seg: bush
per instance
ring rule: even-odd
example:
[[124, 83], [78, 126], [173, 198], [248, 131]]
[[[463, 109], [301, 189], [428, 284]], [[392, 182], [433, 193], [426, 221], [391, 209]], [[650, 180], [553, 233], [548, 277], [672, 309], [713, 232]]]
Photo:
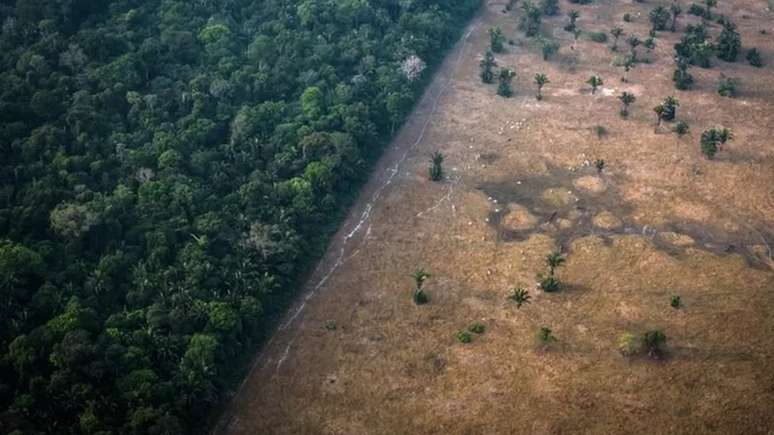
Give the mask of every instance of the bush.
[[607, 130], [604, 126], [598, 125], [594, 127], [594, 132], [596, 133], [597, 137], [601, 139], [602, 138], [608, 134]]
[[619, 338], [618, 343], [618, 347], [619, 351], [622, 355], [626, 357], [630, 357], [634, 356], [638, 354], [642, 351], [642, 340], [637, 336], [631, 333], [626, 333], [622, 334]]
[[761, 55], [758, 49], [752, 48], [747, 52], [746, 59], [751, 66], [758, 67], [762, 67], [763, 63]]
[[544, 15], [549, 16], [556, 15], [559, 11], [559, 7], [558, 0], [540, 0], [540, 9]]
[[544, 60], [548, 60], [553, 55], [558, 52], [560, 46], [559, 42], [555, 40], [551, 40], [543, 39], [541, 42], [541, 47], [543, 58]]
[[472, 340], [472, 336], [469, 332], [461, 330], [462, 331], [458, 331], [455, 335], [456, 339], [461, 343], [466, 344], [471, 342]]
[[736, 26], [729, 20], [723, 20], [723, 29], [717, 40], [716, 47], [717, 57], [728, 62], [735, 62], [738, 56], [741, 45], [741, 38], [739, 34], [736, 30]]
[[721, 75], [718, 84], [717, 90], [719, 95], [726, 97], [732, 97], [736, 96], [737, 92], [738, 81], [736, 79], [728, 77]]
[[666, 335], [660, 330], [650, 330], [644, 334], [643, 341], [644, 345], [648, 352], [648, 355], [654, 358], [659, 358], [662, 356], [667, 339]]
[[689, 125], [684, 121], [680, 121], [676, 124], [675, 129], [675, 131], [679, 136], [683, 136], [689, 132]]
[[552, 344], [552, 343], [557, 341], [557, 338], [553, 335], [553, 331], [549, 328], [544, 326], [539, 329], [537, 336], [538, 343], [545, 348]]
[[681, 297], [678, 295], [672, 295], [670, 299], [670, 306], [673, 308], [677, 309], [681, 307], [682, 306]]
[[543, 291], [548, 292], [555, 292], [560, 290], [561, 286], [559, 279], [552, 275], [543, 275], [538, 275], [539, 285]]
[[650, 11], [649, 17], [652, 24], [652, 31], [661, 31], [666, 30], [671, 17], [671, 14], [668, 9], [663, 6], [658, 6]]
[[605, 43], [608, 41], [608, 37], [606, 33], [604, 32], [588, 32], [588, 36], [591, 41], [599, 43]]
[[627, 22], [632, 22], [632, 18], [630, 14], [629, 13], [625, 13], [623, 16], [623, 21], [629, 23]]
[[707, 12], [704, 7], [695, 3], [693, 3], [689, 8], [688, 12], [689, 14], [701, 17], [705, 17], [707, 13]]
[[468, 327], [468, 331], [474, 333], [478, 334], [482, 334], [485, 330], [485, 326], [483, 324], [479, 323], [473, 323]]
[[414, 292], [413, 299], [416, 305], [421, 305], [429, 303], [430, 299], [426, 292], [423, 290], [417, 290]]

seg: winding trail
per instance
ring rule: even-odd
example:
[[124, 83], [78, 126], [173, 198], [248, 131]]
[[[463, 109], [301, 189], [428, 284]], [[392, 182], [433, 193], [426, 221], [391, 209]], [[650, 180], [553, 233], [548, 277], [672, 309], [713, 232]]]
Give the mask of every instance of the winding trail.
[[[362, 189], [358, 199], [352, 206], [347, 217], [329, 243], [328, 249], [311, 275], [300, 298], [289, 311], [287, 316], [261, 351], [256, 356], [249, 371], [220, 420], [213, 430], [213, 434], [231, 433], [234, 426], [238, 424], [239, 418], [234, 412], [233, 403], [238, 403], [244, 395], [244, 390], [250, 379], [257, 375], [256, 371], [269, 369], [273, 363], [274, 378], [291, 354], [299, 332], [299, 322], [309, 301], [322, 289], [337, 269], [359, 254], [371, 231], [370, 218], [375, 205], [394, 180], [409, 155], [424, 139], [442, 98], [455, 79], [460, 65], [465, 56], [469, 38], [478, 27], [482, 17], [480, 13], [472, 19], [463, 36], [446, 57], [412, 113], [406, 119], [405, 123], [377, 163], [369, 180]], [[449, 198], [453, 191], [454, 180], [447, 180], [449, 184], [449, 193], [439, 200], [438, 205]]]

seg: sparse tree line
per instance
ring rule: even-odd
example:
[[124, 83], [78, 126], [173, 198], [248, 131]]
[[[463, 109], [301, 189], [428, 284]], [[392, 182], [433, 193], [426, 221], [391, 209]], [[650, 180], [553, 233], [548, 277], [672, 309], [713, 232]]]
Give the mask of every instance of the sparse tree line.
[[[480, 4], [475, 0], [360, 1], [276, 0], [183, 1], [179, 0], [27, 0], [0, 2], [0, 302], [0, 432], [14, 434], [175, 434], [205, 431], [208, 413], [225, 398], [261, 339], [283, 311], [338, 222], [342, 207], [364, 179], [369, 165], [410, 110], [427, 81], [427, 69], [439, 62]], [[441, 179], [440, 161], [431, 176]]]

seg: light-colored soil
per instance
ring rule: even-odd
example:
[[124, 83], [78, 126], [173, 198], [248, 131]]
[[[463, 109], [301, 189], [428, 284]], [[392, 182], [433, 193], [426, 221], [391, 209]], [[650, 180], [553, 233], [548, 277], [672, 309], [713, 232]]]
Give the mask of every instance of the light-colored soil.
[[[673, 45], [681, 33], [660, 32], [649, 64], [638, 64], [624, 84], [607, 46], [581, 38], [572, 51], [571, 36], [562, 30], [570, 4], [562, 0], [562, 16], [544, 20], [544, 30], [562, 40], [562, 51], [548, 63], [516, 27], [520, 10], [503, 15], [503, 3], [493, 3], [471, 24], [469, 36], [450, 54], [418, 108], [385, 155], [299, 301], [258, 360], [216, 431], [233, 434], [316, 434], [771, 433], [774, 429], [774, 284], [770, 247], [774, 239], [774, 17], [763, 0], [721, 1], [718, 10], [734, 18], [746, 47], [758, 46], [769, 64], [761, 69], [715, 60], [713, 69], [692, 68], [696, 89], [676, 92], [671, 81]], [[648, 31], [647, 13], [655, 4], [597, 0], [589, 6], [577, 5], [582, 29], [605, 31], [616, 24], [644, 39]], [[506, 100], [478, 79], [478, 61], [488, 45], [487, 28], [498, 24], [514, 42], [496, 61], [517, 71], [514, 97]], [[662, 329], [668, 337], [668, 354], [662, 361], [623, 358], [617, 351], [618, 336], [628, 331], [639, 335], [652, 328]], [[671, 123], [654, 132], [652, 108], [670, 94], [681, 100], [677, 118], [689, 122], [692, 132], [681, 139], [669, 131]], [[700, 156], [698, 140], [702, 130], [715, 126], [732, 127], [736, 136], [712, 162]], [[545, 255], [561, 248], [568, 260], [557, 272], [565, 287], [555, 294], [536, 290], [536, 273], [545, 271]], [[420, 267], [433, 274], [426, 284], [430, 304], [413, 305], [411, 273]], [[445, 154], [446, 181], [434, 184], [426, 179], [429, 154], [437, 149]], [[713, 90], [721, 72], [741, 79], [741, 94], [733, 100], [721, 97]], [[637, 95], [628, 120], [620, 119], [616, 96], [624, 89]], [[464, 346], [453, 335], [476, 321], [488, 328]], [[535, 345], [539, 327], [549, 326], [559, 340], [547, 351]], [[532, 77], [540, 71], [550, 78], [543, 101], [535, 101]], [[507, 297], [517, 285], [529, 289], [532, 301], [519, 309]], [[593, 97], [584, 83], [592, 73], [602, 76], [606, 85]], [[594, 218], [607, 210], [621, 225], [596, 228]], [[669, 304], [671, 295], [680, 295], [685, 306], [674, 310]], [[592, 162], [604, 158], [606, 167], [599, 176]], [[620, 21], [626, 11], [635, 17], [633, 24]], [[594, 130], [603, 125], [608, 133], [600, 138]], [[684, 14], [679, 27], [697, 18]]]

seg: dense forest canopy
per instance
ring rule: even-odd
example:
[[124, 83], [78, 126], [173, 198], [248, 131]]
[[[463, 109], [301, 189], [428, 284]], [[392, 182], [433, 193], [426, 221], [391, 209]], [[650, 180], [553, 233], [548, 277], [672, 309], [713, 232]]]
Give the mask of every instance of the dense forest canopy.
[[425, 64], [436, 64], [478, 6], [478, 0], [0, 0], [0, 393], [0, 428], [15, 433], [177, 433], [194, 431], [227, 390], [227, 380], [240, 372], [236, 363], [252, 353], [270, 315], [286, 301], [328, 234], [345, 199], [363, 179], [365, 170], [411, 108], [426, 81]]

